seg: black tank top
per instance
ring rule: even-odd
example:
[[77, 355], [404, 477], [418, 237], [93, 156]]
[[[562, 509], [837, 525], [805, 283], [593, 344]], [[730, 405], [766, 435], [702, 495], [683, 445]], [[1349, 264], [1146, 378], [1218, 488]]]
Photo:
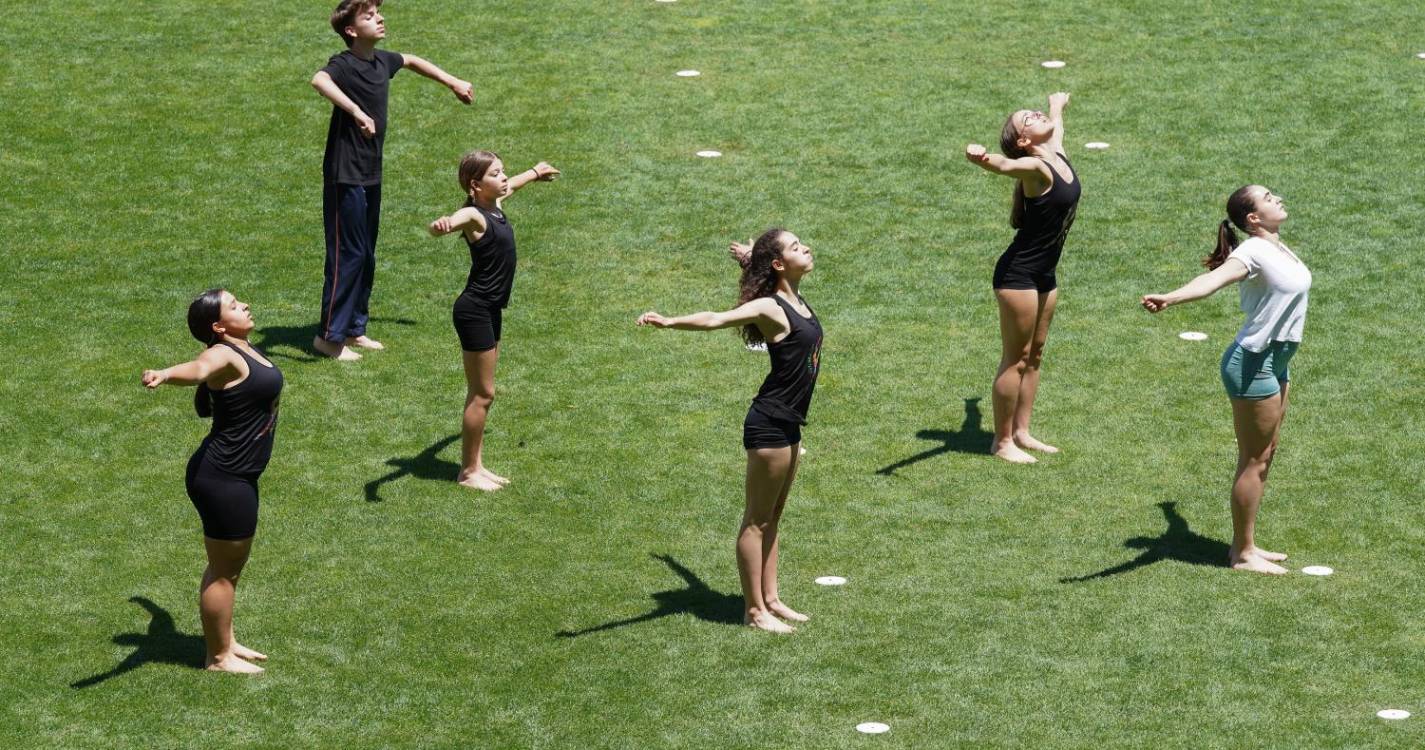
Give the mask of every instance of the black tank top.
[[487, 229], [478, 240], [470, 243], [467, 237], [471, 258], [471, 268], [463, 295], [470, 297], [486, 306], [500, 308], [506, 307], [510, 298], [516, 266], [516, 247], [513, 229], [504, 213], [500, 209], [487, 210], [478, 206], [473, 206], [484, 216]]
[[[823, 330], [814, 312], [810, 318], [805, 318], [778, 294], [771, 297], [784, 309], [791, 330], [781, 341], [766, 343], [771, 363], [771, 370], [753, 401], [752, 408], [771, 418], [795, 422], [804, 426], [820, 367], [820, 354]], [[805, 300], [798, 297], [802, 304], [806, 305]]]
[[208, 460], [217, 468], [228, 473], [242, 475], [258, 475], [265, 469], [270, 459], [281, 391], [285, 380], [277, 366], [263, 364], [236, 346], [219, 342], [237, 352], [247, 363], [250, 375], [233, 388], [211, 391], [213, 409], [211, 430], [200, 449], [206, 452]]
[[1060, 157], [1069, 168], [1073, 181], [1068, 184], [1046, 159], [1053, 177], [1049, 191], [1039, 196], [1024, 198], [1024, 209], [1021, 224], [1011, 244], [1005, 252], [1015, 267], [1038, 273], [1048, 273], [1053, 271], [1060, 259], [1066, 237], [1076, 217], [1076, 209], [1081, 193], [1080, 180], [1066, 156], [1059, 152]]

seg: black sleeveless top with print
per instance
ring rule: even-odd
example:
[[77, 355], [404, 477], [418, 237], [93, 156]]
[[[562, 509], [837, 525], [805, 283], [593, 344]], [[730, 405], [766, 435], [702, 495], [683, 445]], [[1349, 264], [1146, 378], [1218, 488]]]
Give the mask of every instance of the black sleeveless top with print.
[[238, 353], [247, 363], [250, 375], [237, 385], [223, 390], [211, 390], [213, 426], [199, 450], [207, 453], [206, 458], [215, 467], [230, 474], [253, 476], [262, 473], [270, 460], [281, 392], [284, 382], [281, 371], [273, 364], [263, 364], [236, 346], [221, 342]]
[[[789, 303], [775, 293], [772, 298], [784, 309], [791, 331], [778, 342], [767, 342], [767, 348], [771, 362], [771, 370], [753, 401], [751, 408], [771, 418], [805, 424], [820, 366], [820, 353], [823, 335], [823, 330], [814, 312], [808, 317], [804, 317]], [[798, 297], [802, 304], [806, 305], [805, 300]]]
[[1024, 210], [1019, 228], [1012, 242], [1003, 255], [1002, 262], [1007, 261], [1014, 269], [1033, 274], [1049, 274], [1054, 272], [1062, 254], [1065, 239], [1075, 219], [1077, 205], [1081, 196], [1081, 185], [1078, 175], [1065, 155], [1057, 154], [1068, 167], [1073, 181], [1068, 183], [1046, 159], [1054, 178], [1048, 192], [1034, 197], [1024, 196]]

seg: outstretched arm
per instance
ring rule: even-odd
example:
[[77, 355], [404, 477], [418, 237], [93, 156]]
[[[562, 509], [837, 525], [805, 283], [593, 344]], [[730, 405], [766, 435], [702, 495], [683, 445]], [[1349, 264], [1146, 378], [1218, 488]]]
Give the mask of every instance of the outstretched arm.
[[469, 82], [450, 75], [434, 64], [424, 59], [414, 55], [402, 53], [405, 67], [423, 76], [436, 81], [449, 88], [460, 101], [468, 105], [473, 101], [473, 85]]
[[440, 237], [454, 232], [467, 230], [477, 239], [482, 236], [486, 228], [484, 217], [475, 207], [466, 206], [449, 215], [442, 216], [431, 222], [427, 229], [432, 237]]
[[159, 370], [144, 370], [142, 376], [142, 385], [152, 390], [165, 383], [184, 386], [192, 386], [205, 382], [229, 369], [236, 375], [236, 371], [232, 364], [234, 354], [225, 347], [209, 347], [194, 360]]
[[312, 78], [311, 85], [323, 96], [329, 100], [338, 108], [346, 112], [357, 122], [362, 134], [369, 138], [374, 137], [376, 133], [374, 120], [370, 117], [352, 100], [345, 94], [325, 70], [319, 70]]
[[754, 240], [750, 238], [745, 244], [734, 241], [730, 245], [728, 250], [729, 254], [741, 267], [746, 268], [749, 262]]
[[990, 172], [1022, 179], [1047, 179], [1043, 162], [1033, 157], [1010, 158], [999, 154], [988, 153], [983, 145], [969, 144], [966, 148], [965, 154], [968, 161]]
[[552, 181], [558, 178], [562, 172], [545, 162], [541, 161], [533, 167], [509, 178], [509, 186], [510, 194], [535, 181]]
[[732, 310], [723, 312], [701, 312], [683, 316], [669, 318], [652, 311], [646, 312], [637, 319], [637, 325], [648, 325], [658, 328], [670, 328], [681, 330], [707, 331], [752, 324], [757, 325], [765, 330], [785, 325], [785, 321], [778, 321], [774, 315], [782, 314], [780, 308], [769, 298], [764, 297], [752, 300]]
[[1049, 95], [1049, 116], [1055, 127], [1055, 131], [1049, 142], [1051, 149], [1059, 154], [1063, 152], [1064, 123], [1063, 112], [1069, 102], [1070, 94], [1066, 92], [1057, 92]]
[[1242, 262], [1234, 258], [1229, 258], [1216, 269], [1203, 273], [1178, 289], [1166, 294], [1148, 294], [1141, 297], [1141, 305], [1150, 312], [1157, 313], [1169, 306], [1193, 301], [1207, 297], [1229, 284], [1242, 280], [1248, 275], [1248, 269]]

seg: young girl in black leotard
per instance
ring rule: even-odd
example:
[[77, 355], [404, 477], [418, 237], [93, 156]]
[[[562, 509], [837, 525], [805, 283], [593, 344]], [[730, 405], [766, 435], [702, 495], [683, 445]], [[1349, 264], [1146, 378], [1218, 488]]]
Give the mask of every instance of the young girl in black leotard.
[[530, 182], [553, 180], [561, 173], [545, 162], [509, 178], [497, 154], [479, 149], [463, 156], [458, 172], [460, 184], [468, 196], [466, 205], [449, 216], [442, 216], [429, 225], [433, 237], [460, 231], [469, 248], [472, 263], [466, 287], [454, 304], [453, 321], [460, 340], [467, 383], [467, 394], [462, 422], [462, 468], [457, 480], [460, 484], [485, 491], [498, 490], [510, 481], [489, 470], [483, 463], [483, 435], [487, 415], [494, 398], [494, 376], [499, 353], [502, 313], [510, 298], [516, 266], [515, 232], [501, 208], [503, 199]]
[[188, 323], [192, 335], [208, 347], [195, 360], [160, 370], [144, 370], [141, 382], [152, 390], [165, 383], [198, 387], [194, 403], [199, 416], [213, 418], [213, 428], [189, 461], [186, 473], [186, 489], [202, 521], [208, 562], [200, 587], [200, 612], [207, 651], [206, 668], [216, 671], [252, 673], [264, 671], [250, 662], [265, 660], [267, 656], [238, 644], [233, 634], [233, 603], [237, 581], [250, 552], [258, 516], [258, 479], [270, 460], [283, 378], [278, 368], [247, 342], [254, 325], [248, 306], [222, 289], [206, 291], [189, 306]]
[[769, 632], [788, 633], [795, 629], [781, 620], [805, 621], [809, 618], [781, 602], [777, 585], [778, 525], [798, 468], [801, 428], [805, 423], [820, 365], [822, 328], [815, 314], [798, 293], [800, 280], [813, 269], [812, 252], [794, 235], [781, 229], [770, 229], [754, 242], [741, 277], [740, 306], [727, 312], [703, 312], [671, 319], [650, 311], [639, 317], [638, 324], [685, 330], [711, 330], [740, 326], [747, 343], [766, 341], [772, 368], [749, 408], [743, 427], [743, 444], [747, 454], [746, 507], [736, 546], [738, 566], [745, 600], [745, 624]]
[[993, 284], [999, 307], [1002, 344], [1002, 356], [993, 387], [995, 434], [993, 454], [1014, 463], [1032, 463], [1037, 460], [1024, 449], [1053, 453], [1059, 450], [1032, 437], [1029, 428], [1046, 339], [1057, 301], [1056, 269], [1065, 239], [1073, 223], [1081, 191], [1078, 177], [1063, 152], [1063, 113], [1070, 95], [1060, 92], [1049, 96], [1049, 114], [1022, 109], [1009, 116], [1001, 132], [1002, 155], [988, 154], [983, 146], [971, 143], [966, 150], [967, 159], [983, 169], [1016, 178], [1010, 224], [1019, 231], [994, 268]]

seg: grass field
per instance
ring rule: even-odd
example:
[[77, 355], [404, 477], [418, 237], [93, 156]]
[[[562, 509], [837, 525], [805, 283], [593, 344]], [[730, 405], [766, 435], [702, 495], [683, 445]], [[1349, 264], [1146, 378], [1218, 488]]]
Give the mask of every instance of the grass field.
[[[1388, 706], [1425, 714], [1421, 364], [1421, 113], [1425, 41], [1409, 2], [985, 3], [560, 0], [508, 3], [388, 2], [388, 49], [418, 53], [477, 85], [473, 108], [409, 71], [394, 79], [372, 334], [390, 347], [348, 367], [310, 352], [321, 278], [321, 155], [329, 108], [306, 83], [340, 44], [325, 24], [330, 3], [67, 3], [39, 0], [0, 13], [1, 182], [0, 381], [0, 746], [20, 748], [708, 748], [1387, 748], [1425, 745], [1425, 716], [1389, 723], [1374, 716]], [[744, 630], [731, 544], [742, 505], [741, 416], [767, 365], [732, 336], [636, 330], [636, 314], [728, 307], [737, 292], [726, 244], [772, 225], [788, 226], [817, 251], [817, 269], [802, 288], [828, 331], [805, 460], [783, 527], [783, 596], [814, 619], [791, 638]], [[1215, 363], [1239, 323], [1235, 291], [1149, 317], [1137, 295], [1171, 289], [1195, 274], [1231, 190], [1255, 181], [1282, 193], [1293, 216], [1282, 235], [1316, 274], [1305, 342], [1293, 365], [1293, 404], [1264, 506], [1258, 539], [1337, 574], [1267, 579], [1214, 567], [1231, 535], [1226, 499], [1236, 449]], [[198, 520], [183, 492], [182, 467], [206, 429], [181, 389], [144, 392], [138, 373], [195, 355], [182, 318], [189, 299], [217, 284], [252, 302], [262, 346], [287, 374], [276, 454], [263, 481], [263, 518], [236, 606], [241, 639], [273, 655], [266, 675], [248, 680], [204, 674], [195, 593], [202, 562]], [[1066, 137], [1085, 192], [1059, 275], [1063, 294], [1046, 361], [1035, 430], [1065, 453], [1014, 468], [983, 454], [998, 341], [989, 271], [1007, 241], [1008, 184], [964, 162], [966, 142], [994, 143], [1005, 115], [1070, 90]], [[455, 487], [463, 377], [448, 312], [468, 269], [463, 243], [426, 237], [425, 222], [457, 206], [456, 161], [473, 147], [495, 148], [515, 170], [546, 158], [565, 173], [510, 200], [522, 263], [506, 326], [486, 460], [516, 484], [488, 496]], [[883, 736], [858, 735], [863, 720], [890, 724]], [[849, 578], [840, 589], [812, 584], [827, 573]]]

